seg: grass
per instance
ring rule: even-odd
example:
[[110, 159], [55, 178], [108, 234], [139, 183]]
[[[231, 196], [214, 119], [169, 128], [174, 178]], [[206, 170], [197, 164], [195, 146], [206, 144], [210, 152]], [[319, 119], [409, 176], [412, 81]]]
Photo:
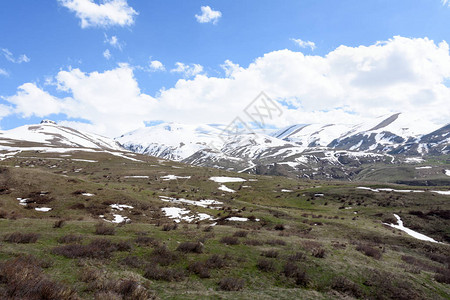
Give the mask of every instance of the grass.
[[[350, 183], [331, 181], [294, 180], [288, 178], [239, 174], [243, 178], [258, 178], [245, 183], [252, 187], [239, 189], [240, 184], [226, 184], [237, 192], [233, 194], [217, 192], [218, 184], [209, 180], [211, 176], [237, 176], [220, 170], [198, 168], [139, 156], [144, 162], [138, 163], [92, 153], [72, 153], [73, 157], [96, 160], [100, 163], [77, 162], [66, 159], [57, 162], [44, 159], [51, 154], [32, 153], [38, 158], [12, 159], [1, 162], [0, 185], [8, 188], [2, 192], [0, 227], [3, 241], [0, 248], [0, 262], [10, 262], [26, 253], [40, 261], [38, 276], [84, 299], [112, 299], [119, 298], [140, 299], [144, 297], [206, 299], [254, 298], [263, 299], [329, 299], [341, 296], [357, 297], [405, 295], [413, 299], [446, 299], [450, 292], [448, 281], [448, 246], [418, 241], [403, 233], [383, 225], [380, 221], [398, 213], [407, 226], [448, 243], [448, 196], [426, 193], [376, 193], [356, 189], [357, 186], [387, 187], [379, 183]], [[260, 221], [240, 222], [224, 222], [212, 227], [213, 221], [201, 221], [197, 224], [175, 223], [162, 214], [160, 207], [177, 206], [198, 213], [206, 213], [216, 218], [225, 218], [229, 216], [255, 217]], [[160, 200], [159, 196], [178, 197], [194, 200], [212, 199], [225, 203], [221, 209], [169, 204]], [[49, 212], [40, 212], [22, 207], [16, 199], [46, 191], [46, 199], [36, 199], [53, 209]], [[108, 224], [98, 218], [99, 213], [111, 220], [114, 213], [131, 218], [130, 224]], [[162, 175], [192, 176], [185, 182], [159, 180]], [[128, 204], [134, 209], [112, 210], [111, 204]], [[9, 292], [7, 282], [0, 280], [0, 294]], [[38, 238], [30, 243], [12, 242], [25, 240], [38, 233]], [[150, 179], [124, 178], [131, 175], [146, 175]], [[290, 193], [280, 193], [281, 188], [294, 190]], [[92, 193], [96, 196], [83, 196], [81, 192]], [[319, 192], [324, 197], [314, 197]]]

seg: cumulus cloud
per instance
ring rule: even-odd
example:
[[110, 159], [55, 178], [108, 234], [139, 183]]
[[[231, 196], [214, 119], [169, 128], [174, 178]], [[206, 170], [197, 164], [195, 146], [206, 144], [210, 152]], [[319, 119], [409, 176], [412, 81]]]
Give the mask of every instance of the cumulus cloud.
[[5, 70], [1, 68], [0, 69], [0, 74], [1, 76], [5, 76], [8, 77], [9, 75], [9, 73]]
[[[147, 120], [163, 120], [184, 123], [229, 123], [238, 116], [246, 121], [243, 111], [261, 91], [265, 91], [272, 99], [278, 101], [284, 112], [280, 118], [266, 121], [268, 125], [280, 127], [297, 123], [352, 123], [396, 112], [402, 112], [421, 122], [428, 120], [438, 125], [446, 125], [450, 117], [450, 88], [448, 84], [450, 77], [450, 62], [449, 45], [445, 42], [436, 43], [426, 38], [413, 39], [401, 37], [395, 37], [387, 41], [367, 46], [352, 47], [342, 46], [323, 56], [314, 56], [288, 50], [274, 51], [256, 59], [246, 68], [227, 60], [222, 67], [226, 70], [226, 77], [211, 77], [199, 73], [192, 79], [181, 79], [171, 88], [162, 90], [154, 97], [142, 93], [131, 67], [124, 65], [102, 73], [85, 73], [78, 69], [59, 72], [55, 78], [59, 90], [67, 92], [70, 96], [63, 99], [53, 97], [32, 83], [22, 85], [16, 95], [3, 98], [15, 106], [15, 111], [24, 115], [36, 114], [65, 113], [70, 117], [88, 120], [90, 124], [71, 124], [111, 136], [115, 136], [144, 125]], [[181, 63], [176, 67], [182, 72], [187, 66]]]
[[115, 25], [122, 26], [129, 26], [134, 24], [134, 18], [138, 14], [133, 8], [128, 5], [127, 0], [103, 0], [101, 4], [97, 4], [92, 0], [58, 0], [60, 4], [75, 13], [75, 14], [81, 21], [80, 25], [83, 28], [94, 26], [106, 27]]
[[223, 14], [219, 11], [212, 10], [210, 6], [202, 6], [201, 9], [202, 14], [200, 15], [195, 15], [197, 22], [202, 23], [210, 23], [217, 24], [218, 21], [222, 15]]
[[112, 56], [109, 49], [106, 49], [103, 53], [104, 58], [108, 60], [112, 57]]
[[449, 5], [450, 7], [450, 0], [442, 0], [442, 4], [445, 5]]
[[165, 71], [165, 67], [162, 62], [161, 62], [157, 60], [151, 60], [149, 64], [149, 68], [151, 72], [161, 71]]
[[308, 48], [308, 46], [311, 50], [315, 50], [316, 48], [316, 46], [314, 42], [310, 41], [304, 41], [300, 39], [297, 39], [291, 38], [291, 42], [292, 41], [297, 45], [302, 48]]
[[1, 49], [3, 53], [5, 58], [10, 62], [20, 64], [24, 62], [26, 63], [30, 61], [30, 58], [26, 55], [25, 54], [19, 55], [16, 59], [14, 56], [12, 52], [5, 48], [4, 48], [2, 49]]
[[203, 72], [203, 66], [202, 66], [198, 64], [192, 64], [188, 65], [180, 62], [176, 62], [175, 64], [176, 68], [172, 69], [171, 72], [174, 73], [181, 73], [186, 78], [193, 77]]

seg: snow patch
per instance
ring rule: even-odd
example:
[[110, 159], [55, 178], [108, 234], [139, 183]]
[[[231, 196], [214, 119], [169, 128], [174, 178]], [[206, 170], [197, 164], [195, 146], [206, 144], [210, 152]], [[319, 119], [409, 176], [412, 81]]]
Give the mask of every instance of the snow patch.
[[226, 177], [222, 176], [220, 177], [210, 177], [209, 179], [218, 183], [222, 183], [239, 182], [245, 182], [246, 180], [242, 178], [236, 177]]
[[445, 175], [450, 176], [450, 170], [445, 170]]
[[113, 209], [120, 210], [118, 211], [123, 211], [124, 208], [131, 209], [135, 208], [134, 207], [129, 205], [119, 204], [112, 204], [109, 206]]
[[[244, 217], [230, 217], [226, 219], [228, 221], [243, 222], [249, 221], [249, 219]], [[259, 219], [255, 219], [255, 221], [259, 221]]]
[[391, 227], [401, 230], [405, 232], [409, 235], [417, 239], [430, 242], [439, 243], [439, 242], [427, 236], [412, 230], [408, 228], [404, 227], [403, 222], [400, 217], [396, 214], [394, 214], [394, 216], [397, 220], [398, 224], [392, 224], [382, 223], [384, 224]]
[[165, 207], [160, 209], [165, 213], [167, 217], [174, 220], [174, 222], [178, 223], [182, 221], [186, 221], [186, 222], [190, 223], [194, 221], [211, 220], [213, 220], [213, 217], [209, 215], [204, 213], [200, 213], [195, 215], [191, 215], [191, 211], [183, 208], [171, 207]]
[[88, 197], [96, 196], [94, 195], [96, 194], [89, 193], [82, 193], [81, 195]]
[[47, 212], [53, 209], [51, 208], [46, 207], [43, 207], [39, 208], [35, 208], [36, 211]]
[[205, 208], [210, 208], [217, 209], [221, 208], [220, 205], [223, 205], [223, 203], [219, 201], [206, 199], [201, 200], [197, 201], [180, 198], [175, 198], [163, 196], [159, 196], [161, 199], [161, 201], [173, 203], [183, 203], [185, 204], [197, 206]]
[[168, 175], [160, 177], [162, 179], [166, 181], [172, 180], [183, 179], [189, 179], [192, 177], [190, 176], [181, 176], [171, 175]]
[[432, 167], [430, 166], [425, 166], [421, 167], [416, 167], [414, 168], [418, 170], [421, 169], [432, 169]]
[[226, 186], [222, 184], [218, 189], [226, 192], [235, 193], [236, 191], [232, 189], [231, 189]]
[[133, 175], [131, 176], [124, 176], [124, 178], [130, 178], [141, 179], [145, 179], [149, 178], [149, 176], [139, 175]]

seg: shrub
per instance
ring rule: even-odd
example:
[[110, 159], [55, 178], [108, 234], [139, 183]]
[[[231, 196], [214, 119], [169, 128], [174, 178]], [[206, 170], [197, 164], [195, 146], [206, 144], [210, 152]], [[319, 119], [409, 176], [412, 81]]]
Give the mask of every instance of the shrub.
[[221, 290], [228, 291], [238, 291], [244, 288], [245, 282], [243, 279], [237, 278], [227, 277], [222, 279], [221, 279], [219, 283], [219, 287]]
[[258, 246], [263, 245], [263, 242], [259, 240], [253, 239], [247, 239], [249, 240], [245, 240], [244, 243], [245, 245], [254, 246]]
[[226, 236], [222, 238], [221, 238], [220, 242], [228, 245], [238, 245], [240, 243], [238, 238], [231, 236]]
[[356, 248], [356, 250], [361, 252], [368, 256], [378, 260], [381, 258], [382, 254], [380, 250], [372, 247], [368, 245], [364, 244], [359, 244]]
[[130, 251], [132, 248], [131, 242], [129, 241], [121, 241], [116, 244], [117, 250], [118, 251]]
[[64, 256], [68, 258], [109, 258], [112, 252], [117, 251], [118, 249], [117, 245], [108, 240], [101, 239], [97, 239], [92, 241], [87, 245], [73, 244], [57, 247], [52, 249], [52, 253], [55, 254]]
[[174, 224], [164, 224], [162, 228], [163, 231], [167, 231], [176, 230], [178, 227], [177, 223], [172, 223]]
[[434, 276], [435, 280], [441, 283], [450, 284], [450, 269], [448, 268], [446, 269], [442, 269], [438, 270], [438, 273]]
[[300, 267], [291, 262], [287, 262], [283, 267], [282, 273], [287, 277], [292, 278], [294, 279], [296, 284], [300, 286], [305, 286], [308, 284], [309, 280], [307, 275], [305, 271], [301, 269], [300, 268]]
[[319, 258], [323, 258], [325, 257], [325, 253], [326, 253], [325, 249], [321, 247], [317, 248], [315, 248], [311, 250], [311, 255], [314, 257]]
[[282, 224], [276, 224], [274, 227], [275, 230], [279, 230], [280, 231], [285, 230], [285, 226]]
[[35, 243], [38, 239], [40, 236], [39, 234], [35, 233], [29, 233], [13, 232], [15, 233], [8, 234], [5, 236], [3, 240], [6, 242], [15, 243]]
[[286, 245], [286, 242], [284, 240], [278, 239], [269, 239], [271, 240], [267, 240], [265, 243], [269, 245], [274, 246], [278, 245], [282, 246]]
[[331, 288], [342, 293], [356, 298], [360, 298], [363, 296], [363, 292], [359, 286], [352, 281], [342, 276], [338, 276], [332, 281]]
[[151, 245], [158, 245], [158, 243], [156, 239], [155, 238], [142, 235], [140, 235], [135, 239], [135, 243], [139, 244], [140, 245], [150, 246]]
[[191, 272], [197, 275], [201, 278], [210, 278], [210, 271], [207, 265], [207, 263], [198, 261], [190, 264], [189, 263], [188, 270]]
[[277, 258], [279, 254], [279, 252], [275, 250], [269, 250], [262, 252], [261, 255], [269, 258]]
[[69, 235], [65, 235], [57, 239], [58, 243], [65, 243], [63, 244], [79, 242], [84, 238], [80, 235], [72, 234], [67, 234]]
[[100, 235], [114, 235], [115, 233], [115, 228], [112, 226], [108, 226], [103, 223], [97, 223], [95, 226], [95, 234]]
[[287, 260], [290, 261], [298, 261], [303, 260], [307, 257], [306, 256], [304, 253], [300, 252], [297, 252], [287, 257]]
[[243, 238], [247, 237], [248, 233], [248, 231], [240, 230], [242, 231], [238, 231], [233, 234], [233, 237], [245, 237]]
[[203, 249], [204, 247], [203, 243], [199, 242], [193, 243], [195, 242], [183, 242], [178, 246], [176, 250], [185, 253], [190, 253], [188, 252], [195, 253], [199, 253], [197, 254], [203, 253]]
[[38, 264], [36, 264], [37, 260], [31, 256], [22, 256], [9, 260], [0, 264], [0, 283], [4, 283], [4, 292], [7, 299], [65, 299], [63, 300], [77, 299], [74, 291], [59, 283], [51, 280], [44, 274]]
[[59, 220], [55, 221], [55, 222], [53, 226], [53, 228], [62, 228], [65, 224], [65, 220]]
[[218, 268], [222, 268], [226, 266], [227, 264], [226, 260], [218, 255], [217, 254], [213, 254], [207, 259], [205, 263], [208, 268], [212, 268], [213, 269]]
[[256, 266], [257, 266], [258, 269], [265, 272], [271, 272], [275, 270], [275, 265], [273, 261], [272, 260], [261, 258], [263, 259], [259, 259]]
[[177, 261], [179, 257], [177, 253], [174, 252], [169, 250], [166, 245], [164, 245], [156, 247], [152, 252], [151, 255], [151, 259], [153, 262], [162, 266], [166, 266], [171, 264]]
[[144, 273], [144, 277], [148, 279], [158, 280], [171, 281], [180, 281], [184, 279], [185, 275], [186, 274], [182, 271], [184, 270], [163, 268], [157, 265], [151, 265], [146, 268], [146, 269]]
[[144, 264], [143, 260], [139, 257], [135, 256], [126, 256], [121, 262], [122, 264], [133, 268], [139, 268]]

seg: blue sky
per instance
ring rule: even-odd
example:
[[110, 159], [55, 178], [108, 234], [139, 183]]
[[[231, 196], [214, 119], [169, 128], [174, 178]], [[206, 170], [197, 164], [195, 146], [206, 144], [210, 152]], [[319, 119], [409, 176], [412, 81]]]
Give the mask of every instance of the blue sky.
[[[260, 90], [265, 90], [289, 110], [278, 124], [311, 122], [320, 118], [340, 120], [355, 114], [363, 119], [373, 116], [364, 112], [376, 102], [374, 113], [388, 113], [398, 111], [399, 107], [423, 105], [441, 107], [448, 95], [449, 71], [441, 70], [438, 65], [447, 66], [449, 60], [448, 47], [450, 40], [450, 6], [446, 1], [437, 0], [319, 1], [275, 1], [261, 0], [227, 1], [166, 0], [162, 1], [112, 0], [99, 1], [90, 0], [0, 1], [0, 128], [7, 129], [38, 121], [46, 116], [68, 125], [113, 136], [156, 120], [180, 122], [230, 122]], [[359, 84], [357, 92], [351, 92], [356, 86], [329, 79], [344, 70], [359, 68], [375, 82], [380, 75], [393, 73], [385, 64], [396, 65], [395, 57], [407, 57], [394, 68], [409, 82], [395, 78], [391, 82], [398, 82], [397, 90], [405, 89], [407, 83], [414, 87], [419, 78], [435, 78], [408, 97], [408, 102], [401, 97], [384, 99], [395, 93], [391, 84], [382, 86], [374, 94], [373, 86], [364, 90]], [[302, 75], [322, 68], [320, 74], [311, 74], [310, 78], [321, 78], [328, 82], [316, 89]], [[430, 112], [428, 118], [435, 123], [445, 123], [450, 116], [448, 106], [439, 116]], [[208, 7], [214, 14], [201, 23], [197, 17], [202, 15], [202, 7]], [[421, 65], [421, 55], [434, 63], [421, 71], [413, 66]], [[105, 90], [116, 89], [116, 95], [109, 106]], [[119, 10], [94, 11], [108, 3]], [[274, 86], [267, 84], [285, 76], [289, 78]], [[298, 69], [284, 71], [291, 61]], [[346, 61], [331, 61], [334, 56], [345, 57]], [[120, 10], [125, 11], [125, 19], [116, 18]], [[108, 83], [96, 90], [97, 80]], [[255, 77], [267, 78], [262, 82], [252, 82]], [[330, 92], [319, 94], [315, 91], [330, 88]], [[131, 105], [137, 109], [126, 108], [124, 113], [121, 108]], [[277, 78], [269, 78], [269, 74], [280, 74]], [[352, 103], [340, 98], [355, 98]], [[392, 101], [399, 104], [386, 108]], [[90, 3], [94, 9], [83, 9]], [[216, 92], [228, 88], [234, 91]], [[122, 81], [128, 82], [123, 86], [117, 86]], [[109, 107], [103, 110], [98, 103]], [[82, 24], [83, 15], [88, 24]], [[228, 60], [230, 68], [223, 67]], [[118, 121], [112, 127], [111, 119]]]

